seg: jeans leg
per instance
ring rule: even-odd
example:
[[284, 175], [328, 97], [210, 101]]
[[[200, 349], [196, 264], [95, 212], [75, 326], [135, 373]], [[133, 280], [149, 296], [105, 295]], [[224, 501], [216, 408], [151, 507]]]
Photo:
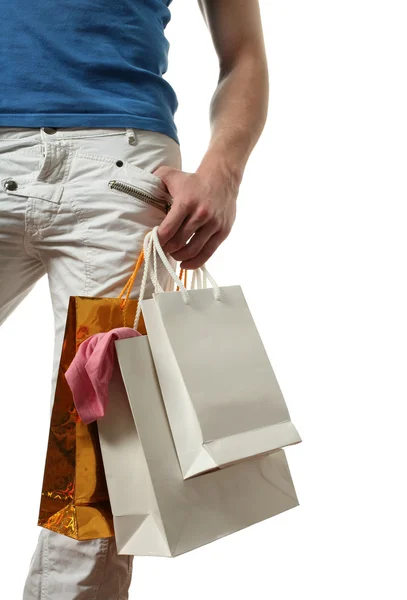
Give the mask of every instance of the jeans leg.
[[23, 600], [127, 600], [132, 572], [133, 556], [123, 555], [118, 555], [114, 538], [109, 538], [85, 541], [78, 541], [42, 528], [39, 537], [38, 544], [31, 561], [23, 595]]
[[[25, 238], [25, 229], [26, 215], [30, 208], [30, 202], [27, 198], [18, 196], [10, 197], [0, 188], [0, 321], [0, 325], [6, 320], [33, 288], [38, 281], [45, 275], [45, 268], [39, 257], [35, 254]], [[8, 177], [12, 179], [16, 171], [8, 165], [5, 168], [0, 159], [0, 180], [4, 181]]]
[[[114, 538], [85, 541], [77, 541], [42, 528], [30, 566], [22, 600], [127, 600], [131, 577], [133, 556], [118, 555]], [[46, 272], [43, 262], [26, 235], [27, 216], [32, 210], [32, 200], [21, 195], [12, 197], [1, 191], [0, 196], [2, 209], [0, 213], [0, 325], [7, 318]], [[19, 164], [19, 156], [15, 156], [15, 164], [0, 168], [0, 176], [19, 179], [20, 168], [27, 167], [27, 162], [35, 162], [33, 157], [21, 156], [21, 164]], [[61, 332], [63, 317], [59, 318]], [[60, 346], [57, 351], [60, 355]]]
[[[42, 155], [40, 146], [37, 153], [13, 154], [14, 167], [25, 173], [39, 174], [38, 182], [33, 178], [27, 185], [19, 187], [16, 195], [5, 194], [9, 201], [21, 202], [25, 199], [29, 209], [19, 223], [20, 229], [24, 228], [24, 242], [38, 270], [29, 285], [46, 271], [48, 277], [55, 321], [54, 363], [52, 389], [53, 396], [59, 359], [61, 351], [69, 296], [97, 296], [116, 297], [131, 273], [147, 232], [160, 223], [166, 216], [162, 210], [123, 191], [112, 189], [107, 183], [117, 178], [158, 198], [162, 197], [163, 191], [156, 176], [156, 182], [147, 171], [161, 163], [181, 166], [178, 150], [167, 136], [161, 135], [159, 141], [153, 132], [141, 136], [138, 144], [129, 150], [126, 138], [111, 135], [110, 131], [106, 137], [98, 136], [93, 141], [88, 137], [66, 143], [62, 141], [54, 145], [50, 135], [47, 156]], [[118, 555], [115, 538], [78, 541], [42, 528], [31, 562], [24, 590], [23, 600], [127, 600], [131, 580], [133, 556]], [[166, 270], [159, 268], [159, 278], [165, 290]], [[137, 277], [131, 297], [137, 297], [141, 277]], [[13, 291], [12, 297], [25, 293], [25, 289]], [[153, 292], [150, 284], [146, 290], [146, 298]], [[109, 161], [112, 155], [117, 155], [117, 162]], [[29, 268], [34, 268], [30, 261]]]

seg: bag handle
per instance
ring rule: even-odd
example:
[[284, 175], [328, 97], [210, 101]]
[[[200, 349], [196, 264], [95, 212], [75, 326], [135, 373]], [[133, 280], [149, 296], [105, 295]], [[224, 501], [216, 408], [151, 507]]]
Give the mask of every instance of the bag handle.
[[[133, 288], [136, 277], [140, 269], [144, 259], [144, 249], [143, 247], [137, 259], [136, 264], [132, 273], [130, 277], [117, 298], [122, 300], [120, 307], [123, 311], [128, 303], [130, 294]], [[184, 285], [187, 289], [187, 270], [180, 269], [180, 273], [179, 277], [180, 279], [184, 278]], [[157, 265], [155, 261], [155, 272], [157, 272]], [[179, 286], [176, 290], [179, 291]], [[126, 295], [123, 299], [124, 293]]]
[[[135, 280], [144, 259], [144, 249], [143, 247], [137, 259], [136, 264], [132, 273], [130, 277], [118, 296], [118, 299], [123, 299], [120, 305], [120, 309], [123, 311], [126, 307], [129, 301], [129, 298], [134, 285]], [[187, 288], [187, 270], [180, 269], [180, 273], [179, 278], [183, 280], [185, 288]], [[176, 291], [179, 291], [179, 287], [178, 287]], [[124, 297], [123, 297], [125, 293], [127, 295]]]
[[[186, 289], [187, 287], [187, 275], [188, 271], [185, 269], [180, 268], [180, 272], [179, 277], [182, 281], [183, 276], [184, 278], [183, 282], [185, 287]], [[175, 291], [179, 291], [180, 289], [178, 285]]]
[[[134, 269], [132, 274], [120, 293], [118, 298], [122, 300], [120, 307], [123, 311], [124, 310], [129, 301], [129, 297], [135, 281], [136, 277], [144, 259], [144, 249], [142, 249], [138, 258]], [[122, 297], [126, 294], [125, 298]]]
[[[202, 280], [200, 274], [200, 273], [197, 268], [196, 270], [193, 270], [193, 275], [191, 285], [191, 289], [199, 289], [207, 287], [207, 278], [204, 274], [203, 280], [204, 280], [202, 285]], [[182, 280], [186, 289], [187, 287], [187, 276], [188, 270], [180, 269], [179, 279], [185, 278]], [[175, 291], [179, 291], [181, 289], [177, 286]]]
[[[143, 248], [145, 264], [144, 269], [143, 276], [140, 288], [140, 293], [133, 328], [137, 330], [138, 325], [141, 312], [141, 301], [143, 300], [148, 276], [149, 275], [154, 287], [154, 292], [164, 292], [158, 281], [157, 268], [157, 253], [172, 279], [177, 285], [185, 304], [189, 304], [190, 299], [190, 295], [184, 284], [168, 260], [160, 244], [158, 237], [158, 225], [153, 230], [147, 233], [144, 240]], [[202, 273], [204, 277], [204, 287], [206, 287], [206, 280], [210, 281], [214, 290], [214, 297], [216, 301], [220, 301], [220, 289], [218, 285], [206, 268], [206, 264], [198, 269], [194, 270], [192, 286], [198, 285], [199, 290], [202, 286], [201, 279], [197, 279]], [[199, 270], [199, 275], [195, 273]]]
[[[183, 284], [165, 255], [158, 238], [158, 226], [155, 226], [151, 233], [153, 240], [153, 245], [154, 249], [158, 254], [171, 277], [180, 288], [180, 291], [187, 292], [186, 288]], [[193, 286], [197, 279], [202, 274], [204, 278], [204, 287], [206, 287], [207, 280], [209, 280], [213, 286], [215, 299], [218, 301], [220, 298], [220, 290], [218, 285], [207, 269], [205, 264], [199, 268], [194, 270], [193, 277]], [[198, 289], [201, 289], [203, 283], [198, 283]], [[189, 303], [189, 296], [187, 295], [188, 300], [185, 303]], [[185, 295], [183, 295], [184, 301], [185, 299]]]

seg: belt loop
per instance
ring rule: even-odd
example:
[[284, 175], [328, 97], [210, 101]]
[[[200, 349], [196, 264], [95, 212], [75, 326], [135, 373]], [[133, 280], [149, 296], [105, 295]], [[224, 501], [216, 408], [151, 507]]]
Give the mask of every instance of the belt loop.
[[41, 142], [42, 152], [42, 156], [44, 156], [46, 155], [47, 143], [46, 135], [44, 131], [44, 127], [42, 127], [40, 128], [40, 132], [42, 143]]
[[131, 128], [126, 128], [126, 135], [128, 139], [128, 143], [130, 144], [134, 144], [136, 140], [134, 132], [135, 131]]

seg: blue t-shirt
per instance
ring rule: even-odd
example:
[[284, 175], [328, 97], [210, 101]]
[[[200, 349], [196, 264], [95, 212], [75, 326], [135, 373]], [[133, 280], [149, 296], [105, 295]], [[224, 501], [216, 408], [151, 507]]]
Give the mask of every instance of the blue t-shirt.
[[169, 7], [172, 0], [34, 0], [0, 0], [1, 27], [0, 44], [0, 126], [36, 128], [45, 126], [54, 127], [85, 127], [106, 128], [131, 127], [161, 132], [170, 136], [179, 143], [174, 117], [179, 102], [171, 85], [161, 76], [167, 71], [169, 44], [164, 31], [171, 17]]

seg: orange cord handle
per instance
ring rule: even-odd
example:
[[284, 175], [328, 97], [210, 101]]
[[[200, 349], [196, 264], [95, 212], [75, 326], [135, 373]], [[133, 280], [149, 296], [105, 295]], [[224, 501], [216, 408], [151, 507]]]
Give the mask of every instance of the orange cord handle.
[[[132, 288], [133, 288], [136, 277], [140, 269], [144, 259], [144, 249], [142, 249], [138, 258], [134, 269], [132, 274], [122, 290], [119, 295], [119, 299], [122, 299], [120, 307], [123, 311], [127, 304]], [[125, 293], [126, 295], [123, 300], [123, 297]]]
[[[184, 285], [186, 289], [187, 287], [187, 270], [182, 269], [180, 268], [179, 278], [182, 280], [183, 275], [184, 277]], [[178, 291], [180, 290], [179, 286], [178, 285], [176, 291]]]
[[[138, 258], [132, 274], [120, 293], [118, 298], [123, 300], [120, 305], [121, 310], [124, 310], [128, 303], [131, 291], [132, 291], [136, 277], [139, 271], [144, 260], [144, 249], [142, 249]], [[182, 281], [182, 277], [184, 277], [184, 285], [187, 289], [187, 270], [180, 269], [179, 277]], [[179, 285], [176, 291], [179, 291]], [[124, 294], [126, 296], [123, 298]]]

